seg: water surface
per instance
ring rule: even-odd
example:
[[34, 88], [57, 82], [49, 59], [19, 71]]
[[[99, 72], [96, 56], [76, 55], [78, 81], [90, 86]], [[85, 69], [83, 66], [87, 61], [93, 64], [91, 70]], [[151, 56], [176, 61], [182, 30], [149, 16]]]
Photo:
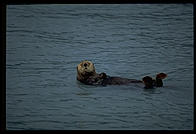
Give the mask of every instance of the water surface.
[[[193, 130], [193, 102], [194, 98], [193, 69], [193, 5], [189, 4], [111, 4], [104, 5], [98, 4], [90, 4], [58, 5], [53, 4], [49, 5], [7, 5], [6, 60], [6, 126], [8, 130], [72, 130], [91, 129], [95, 130], [112, 129], [141, 130]], [[92, 61], [94, 64], [98, 73], [105, 72], [109, 75], [129, 78], [140, 79], [147, 75], [155, 77], [156, 73], [163, 72], [167, 73], [169, 77], [164, 80], [164, 87], [147, 90], [134, 85], [124, 86], [115, 86], [97, 87], [84, 85], [76, 81], [76, 67], [81, 61], [86, 59]]]

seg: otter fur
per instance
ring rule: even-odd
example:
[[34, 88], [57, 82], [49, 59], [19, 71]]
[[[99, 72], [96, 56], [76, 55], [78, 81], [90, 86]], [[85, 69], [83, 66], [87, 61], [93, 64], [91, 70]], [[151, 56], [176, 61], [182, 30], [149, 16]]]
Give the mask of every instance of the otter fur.
[[168, 76], [167, 75], [163, 73], [161, 73], [157, 74], [156, 80], [148, 76], [146, 76], [141, 80], [130, 79], [126, 78], [116, 77], [110, 76], [105, 73], [104, 72], [99, 74], [97, 73], [96, 72], [94, 65], [91, 61], [83, 60], [85, 61], [80, 62], [77, 66], [77, 80], [85, 84], [90, 85], [100, 85], [104, 86], [109, 85], [126, 85], [132, 83], [141, 83], [145, 85], [145, 88], [152, 88], [156, 86], [157, 87], [162, 87], [163, 85], [162, 79], [163, 79]]

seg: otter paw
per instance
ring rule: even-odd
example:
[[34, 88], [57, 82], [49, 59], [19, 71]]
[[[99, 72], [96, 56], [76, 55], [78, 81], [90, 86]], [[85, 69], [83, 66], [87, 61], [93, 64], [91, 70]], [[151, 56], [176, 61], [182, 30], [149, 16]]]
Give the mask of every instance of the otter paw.
[[102, 72], [104, 73], [101, 73], [99, 74], [100, 78], [104, 78], [103, 79], [107, 77], [106, 73]]

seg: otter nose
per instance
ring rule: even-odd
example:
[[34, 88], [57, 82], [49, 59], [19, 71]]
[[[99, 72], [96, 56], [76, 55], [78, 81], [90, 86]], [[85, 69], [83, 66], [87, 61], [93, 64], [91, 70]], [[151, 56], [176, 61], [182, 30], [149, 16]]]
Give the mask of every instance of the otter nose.
[[85, 62], [84, 64], [85, 68], [87, 65]]

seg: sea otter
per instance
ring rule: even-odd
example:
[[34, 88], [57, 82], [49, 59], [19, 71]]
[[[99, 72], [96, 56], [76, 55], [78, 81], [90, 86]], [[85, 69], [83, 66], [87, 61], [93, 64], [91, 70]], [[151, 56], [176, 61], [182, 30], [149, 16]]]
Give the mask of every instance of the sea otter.
[[140, 83], [145, 85], [144, 89], [145, 88], [162, 87], [163, 85], [162, 79], [166, 78], [168, 76], [164, 73], [161, 73], [157, 74], [156, 79], [151, 78], [150, 76], [146, 76], [141, 80], [130, 79], [126, 78], [116, 77], [110, 76], [105, 73], [104, 72], [99, 74], [97, 73], [96, 73], [94, 65], [91, 61], [90, 61], [85, 60], [78, 64], [77, 69], [77, 80], [85, 84], [90, 85], [100, 85], [104, 86], [109, 85], [126, 85], [132, 83]]

